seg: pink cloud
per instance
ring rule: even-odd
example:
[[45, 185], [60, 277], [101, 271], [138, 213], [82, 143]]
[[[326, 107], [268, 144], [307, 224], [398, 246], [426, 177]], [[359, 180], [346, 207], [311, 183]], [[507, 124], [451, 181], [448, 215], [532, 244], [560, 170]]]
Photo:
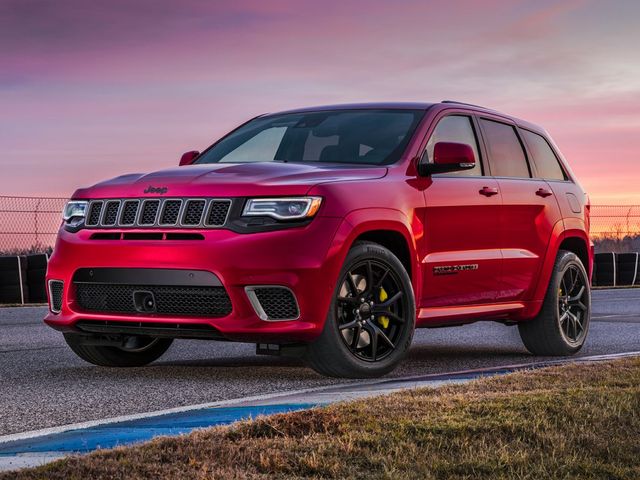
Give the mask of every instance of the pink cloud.
[[[640, 124], [640, 70], [632, 60], [640, 35], [632, 20], [640, 11], [635, 2], [618, 2], [614, 9], [603, 2], [496, 0], [490, 2], [460, 1], [273, 1], [210, 2], [202, 0], [92, 3], [76, 0], [57, 2], [10, 0], [0, 4], [0, 150], [3, 164], [2, 193], [66, 195], [81, 185], [124, 172], [147, 170], [173, 165], [181, 151], [203, 147], [242, 120], [259, 113], [304, 105], [353, 101], [458, 99], [495, 107], [544, 125], [556, 138], [594, 198], [604, 201], [622, 194], [640, 204], [640, 192], [627, 179], [640, 177], [637, 153], [640, 141], [634, 131]], [[609, 167], [605, 176], [599, 172], [605, 154]]]

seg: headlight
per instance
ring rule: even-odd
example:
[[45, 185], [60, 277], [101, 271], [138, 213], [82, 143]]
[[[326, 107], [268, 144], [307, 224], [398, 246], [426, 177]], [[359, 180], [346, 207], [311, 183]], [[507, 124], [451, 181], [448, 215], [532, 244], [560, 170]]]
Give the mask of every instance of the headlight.
[[88, 201], [69, 201], [66, 205], [63, 212], [63, 220], [66, 222], [73, 218], [82, 218], [84, 219], [88, 205]]
[[267, 216], [279, 220], [299, 220], [313, 217], [319, 209], [322, 201], [321, 197], [307, 196], [309, 197], [275, 198], [260, 198], [248, 199], [244, 207], [243, 216]]

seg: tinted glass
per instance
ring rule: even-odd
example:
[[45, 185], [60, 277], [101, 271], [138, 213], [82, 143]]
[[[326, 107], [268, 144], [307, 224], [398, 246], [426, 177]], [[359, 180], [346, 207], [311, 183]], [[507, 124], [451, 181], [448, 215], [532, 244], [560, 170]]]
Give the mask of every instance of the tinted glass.
[[390, 164], [399, 159], [424, 113], [422, 110], [390, 110], [342, 110], [276, 115], [255, 119], [231, 133], [201, 155], [196, 164], [224, 162], [224, 163], [277, 161], [292, 162], [318, 162], [364, 164]]
[[566, 178], [557, 158], [550, 146], [544, 137], [535, 133], [526, 130], [522, 130], [523, 136], [535, 163], [538, 176], [545, 179], [556, 180], [565, 180]]
[[478, 153], [478, 147], [476, 138], [470, 117], [464, 116], [455, 116], [451, 115], [441, 119], [434, 130], [427, 144], [425, 153], [427, 157], [424, 161], [432, 161], [435, 144], [439, 142], [448, 142], [461, 143], [470, 145], [473, 150], [476, 161], [476, 166], [472, 169], [448, 173], [446, 175], [473, 176], [482, 176], [481, 162]]
[[490, 155], [490, 162], [492, 175], [502, 177], [513, 177], [528, 178], [530, 176], [524, 151], [513, 126], [485, 119], [481, 119], [482, 129], [487, 142]]

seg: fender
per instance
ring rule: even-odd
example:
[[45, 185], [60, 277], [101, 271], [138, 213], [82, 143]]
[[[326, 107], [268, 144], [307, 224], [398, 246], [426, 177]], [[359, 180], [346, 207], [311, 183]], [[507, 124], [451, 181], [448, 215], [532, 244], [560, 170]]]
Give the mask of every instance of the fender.
[[[396, 232], [402, 235], [408, 247], [411, 264], [411, 280], [416, 298], [420, 298], [422, 277], [420, 273], [420, 265], [418, 255], [418, 250], [415, 240], [423, 238], [423, 224], [415, 215], [412, 222], [403, 211], [387, 208], [366, 208], [352, 211], [344, 217], [336, 232], [326, 259], [333, 263], [342, 266], [350, 249], [357, 238], [366, 232], [384, 230]], [[339, 269], [335, 274], [336, 282], [339, 273]]]
[[[537, 307], [535, 312], [531, 311], [534, 315], [538, 314], [545, 296], [558, 252], [563, 241], [569, 238], [578, 238], [585, 243], [588, 253], [590, 250], [590, 241], [584, 229], [584, 225], [580, 219], [573, 218], [560, 221], [554, 227], [543, 265], [532, 300], [536, 303]], [[585, 266], [590, 279], [592, 268], [592, 255], [589, 252], [589, 264]], [[567, 230], [567, 223], [570, 228]]]

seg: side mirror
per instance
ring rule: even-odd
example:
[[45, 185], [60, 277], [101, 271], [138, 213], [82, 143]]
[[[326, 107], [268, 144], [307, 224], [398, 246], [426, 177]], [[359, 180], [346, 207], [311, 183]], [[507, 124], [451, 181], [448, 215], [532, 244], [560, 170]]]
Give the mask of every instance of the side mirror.
[[195, 159], [199, 156], [200, 152], [198, 151], [189, 151], [185, 153], [184, 153], [181, 158], [179, 164], [179, 166], [189, 165], [192, 164]]
[[466, 144], [449, 142], [439, 142], [435, 144], [432, 162], [419, 162], [418, 169], [420, 175], [426, 176], [431, 174], [451, 172], [471, 169], [475, 167], [476, 162], [474, 152], [470, 145]]

